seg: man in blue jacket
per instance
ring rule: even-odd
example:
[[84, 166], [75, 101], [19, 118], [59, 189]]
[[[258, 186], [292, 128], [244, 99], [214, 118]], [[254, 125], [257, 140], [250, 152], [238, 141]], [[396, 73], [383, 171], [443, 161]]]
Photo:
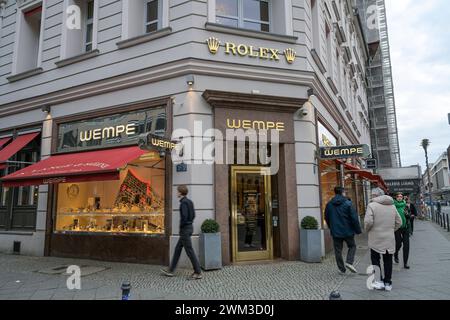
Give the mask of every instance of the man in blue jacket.
[[[345, 189], [341, 187], [334, 188], [335, 196], [327, 205], [325, 211], [325, 219], [327, 224], [330, 229], [334, 244], [334, 248], [337, 265], [341, 273], [345, 274], [347, 268], [353, 273], [357, 273], [356, 269], [353, 265], [356, 251], [355, 234], [360, 234], [362, 233], [358, 215], [353, 207], [352, 202], [345, 197]], [[346, 262], [344, 265], [342, 253], [344, 241], [347, 245], [348, 251]]]

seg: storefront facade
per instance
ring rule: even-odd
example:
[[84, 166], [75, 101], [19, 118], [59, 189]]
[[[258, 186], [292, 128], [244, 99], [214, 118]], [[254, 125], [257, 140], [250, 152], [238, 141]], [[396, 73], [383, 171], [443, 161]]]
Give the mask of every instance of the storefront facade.
[[[321, 178], [324, 169], [334, 164], [319, 161], [318, 154], [321, 138], [319, 124], [324, 125], [340, 145], [369, 143], [369, 130], [364, 119], [367, 102], [364, 86], [365, 54], [357, 18], [345, 3], [340, 8], [354, 28], [344, 28], [356, 46], [348, 52], [335, 36], [335, 32], [316, 31], [330, 36], [331, 56], [310, 40], [303, 30], [316, 30], [302, 16], [311, 14], [328, 26], [337, 20], [334, 11], [329, 18], [307, 1], [275, 1], [270, 7], [269, 32], [220, 25], [223, 7], [210, 0], [203, 2], [184, 2], [161, 10], [161, 26], [148, 34], [132, 37], [131, 19], [121, 20], [124, 14], [133, 14], [128, 1], [106, 1], [96, 8], [99, 21], [95, 25], [94, 53], [67, 58], [64, 36], [54, 43], [56, 50], [44, 39], [40, 71], [30, 75], [7, 70], [0, 83], [5, 93], [0, 104], [0, 138], [18, 130], [35, 126], [39, 129], [37, 158], [25, 161], [40, 167], [30, 169], [26, 178], [12, 175], [4, 180], [2, 189], [18, 190], [26, 185], [33, 186], [38, 199], [33, 208], [36, 222], [28, 231], [12, 227], [0, 227], [0, 247], [3, 252], [12, 252], [14, 242], [21, 242], [21, 253], [163, 264], [168, 263], [178, 238], [179, 220], [176, 186], [186, 184], [196, 208], [193, 243], [197, 251], [201, 222], [210, 218], [220, 222], [223, 263], [278, 259], [295, 260], [299, 258], [300, 221], [306, 216], [314, 216], [323, 225], [323, 207], [336, 183], [340, 182], [339, 164], [334, 163], [337, 171]], [[204, 146], [212, 141], [207, 131], [213, 129], [225, 133], [227, 129], [277, 130], [280, 139], [276, 148], [279, 158], [277, 170], [266, 176], [269, 164], [261, 162], [210, 163], [201, 155], [188, 152], [189, 147]], [[142, 151], [138, 143], [138, 135], [152, 133], [170, 140], [176, 130], [185, 130], [178, 138], [185, 146], [182, 170], [169, 152]], [[65, 4], [43, 0], [45, 21], [62, 14]], [[223, 134], [223, 147], [238, 144], [239, 138], [229, 139]], [[13, 4], [7, 8], [5, 17], [14, 21]], [[234, 153], [232, 158], [247, 153], [245, 148]], [[316, 5], [324, 10], [326, 3], [318, 0]], [[3, 177], [14, 172], [2, 172]], [[270, 153], [276, 149], [269, 145]]]

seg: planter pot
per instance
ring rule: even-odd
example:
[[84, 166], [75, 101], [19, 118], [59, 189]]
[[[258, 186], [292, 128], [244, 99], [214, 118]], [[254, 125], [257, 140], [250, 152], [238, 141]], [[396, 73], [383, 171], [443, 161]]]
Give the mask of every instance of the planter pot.
[[222, 268], [221, 240], [221, 232], [217, 233], [200, 233], [199, 240], [199, 248], [200, 264], [203, 270], [216, 270]]
[[321, 238], [322, 230], [309, 230], [301, 229], [300, 234], [300, 246], [301, 252], [300, 256], [302, 261], [310, 263], [320, 263], [322, 255], [322, 236]]

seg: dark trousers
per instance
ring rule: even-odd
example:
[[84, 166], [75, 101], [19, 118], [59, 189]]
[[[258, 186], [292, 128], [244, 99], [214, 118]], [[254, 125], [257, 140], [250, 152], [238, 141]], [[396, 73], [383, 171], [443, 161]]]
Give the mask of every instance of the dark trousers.
[[410, 222], [410, 234], [412, 235], [414, 231], [414, 222], [415, 218], [411, 217]]
[[353, 265], [355, 257], [356, 251], [356, 244], [353, 236], [348, 238], [333, 238], [334, 247], [336, 262], [338, 267], [340, 271], [345, 272], [346, 270], [342, 254], [343, 249], [343, 245], [344, 241], [347, 244], [348, 250], [346, 261], [349, 264]]
[[200, 274], [201, 270], [199, 262], [192, 246], [191, 238], [193, 231], [193, 226], [191, 225], [181, 227], [180, 232], [180, 237], [176, 246], [174, 252], [171, 264], [169, 269], [172, 273], [176, 268], [183, 248], [184, 246], [185, 251], [191, 262], [195, 273]]
[[404, 265], [407, 265], [409, 257], [409, 229], [407, 228], [401, 228], [395, 232], [395, 237], [396, 247], [395, 258], [398, 259], [398, 254], [403, 245], [403, 261]]
[[[390, 254], [386, 251], [387, 252], [381, 256], [383, 256], [384, 272], [384, 278], [382, 275], [380, 280], [386, 284], [392, 285], [392, 279], [393, 259], [392, 254]], [[381, 271], [381, 266], [380, 262], [381, 258], [380, 259], [381, 254], [371, 249], [371, 261], [373, 266], [378, 266], [380, 269], [380, 273]]]

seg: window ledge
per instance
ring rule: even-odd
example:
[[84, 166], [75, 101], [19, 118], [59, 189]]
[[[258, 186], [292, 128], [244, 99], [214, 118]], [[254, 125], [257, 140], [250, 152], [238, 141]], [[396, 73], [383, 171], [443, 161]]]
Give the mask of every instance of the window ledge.
[[7, 79], [10, 82], [14, 82], [39, 74], [43, 72], [43, 68], [39, 67], [34, 69], [33, 69], [23, 72], [9, 76]]
[[100, 53], [98, 49], [97, 49], [84, 53], [68, 58], [55, 62], [56, 66], [58, 67], [62, 67], [76, 63], [82, 61], [92, 58], [96, 56]]
[[298, 37], [266, 32], [252, 30], [240, 28], [236, 28], [222, 25], [220, 24], [207, 22], [205, 25], [206, 30], [219, 32], [231, 34], [248, 37], [261, 39], [288, 43], [293, 44], [297, 43]]
[[11, 235], [28, 236], [33, 236], [34, 233], [33, 232], [17, 231], [0, 231], [0, 235]]
[[326, 69], [318, 53], [315, 49], [311, 49], [311, 54], [314, 60], [322, 73], [325, 74], [326, 70]]
[[116, 43], [119, 49], [122, 49], [130, 47], [156, 39], [163, 37], [171, 33], [173, 28], [169, 27], [168, 27], [161, 29], [154, 32], [142, 35], [137, 36], [129, 39], [123, 40], [120, 41]]

